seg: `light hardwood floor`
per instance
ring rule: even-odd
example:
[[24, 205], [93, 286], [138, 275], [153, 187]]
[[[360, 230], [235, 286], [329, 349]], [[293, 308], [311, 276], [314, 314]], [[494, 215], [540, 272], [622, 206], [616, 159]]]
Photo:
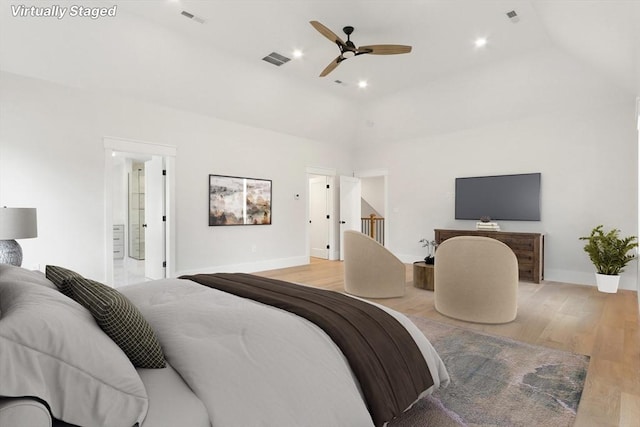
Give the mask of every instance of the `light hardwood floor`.
[[[406, 296], [399, 298], [379, 299], [375, 301], [406, 314], [420, 316], [533, 344], [589, 355], [591, 359], [583, 393], [575, 423], [576, 427], [598, 427], [619, 426], [640, 427], [640, 327], [637, 296], [636, 292], [623, 290], [615, 294], [602, 294], [594, 287], [545, 281], [540, 284], [521, 282], [519, 288], [519, 304], [518, 315], [515, 321], [504, 325], [483, 325], [457, 321], [441, 315], [434, 310], [433, 292], [412, 287], [412, 265], [407, 265], [407, 281]], [[343, 291], [343, 262], [313, 259], [309, 265], [255, 273], [264, 276], [339, 291]]]

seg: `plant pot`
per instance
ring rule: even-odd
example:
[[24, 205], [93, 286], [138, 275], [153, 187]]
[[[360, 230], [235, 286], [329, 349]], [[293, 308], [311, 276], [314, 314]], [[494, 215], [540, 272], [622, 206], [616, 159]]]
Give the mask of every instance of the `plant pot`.
[[610, 293], [616, 293], [618, 288], [620, 276], [618, 275], [608, 275], [596, 273], [596, 281], [598, 288], [599, 292]]

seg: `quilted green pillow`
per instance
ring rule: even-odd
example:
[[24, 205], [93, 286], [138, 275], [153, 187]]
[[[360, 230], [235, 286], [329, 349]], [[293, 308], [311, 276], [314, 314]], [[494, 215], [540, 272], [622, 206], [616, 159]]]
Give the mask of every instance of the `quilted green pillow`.
[[123, 295], [115, 289], [98, 282], [78, 276], [73, 276], [65, 280], [71, 290], [72, 298], [89, 310], [105, 333], [119, 346], [132, 362], [134, 366], [144, 368], [164, 368], [166, 364], [163, 352], [153, 330], [136, 307]]
[[59, 290], [65, 295], [71, 298], [73, 298], [70, 287], [66, 282], [66, 280], [72, 277], [82, 277], [81, 275], [71, 270], [61, 267], [57, 266], [47, 265], [45, 269], [45, 275], [47, 279], [54, 283]]

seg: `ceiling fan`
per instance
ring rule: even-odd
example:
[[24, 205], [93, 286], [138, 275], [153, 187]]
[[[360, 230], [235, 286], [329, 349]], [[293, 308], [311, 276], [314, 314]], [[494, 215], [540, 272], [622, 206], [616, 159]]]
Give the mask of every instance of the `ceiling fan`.
[[350, 26], [346, 26], [342, 29], [347, 36], [347, 42], [343, 41], [339, 36], [318, 21], [310, 21], [310, 24], [319, 32], [328, 39], [338, 45], [341, 54], [336, 58], [321, 72], [320, 77], [324, 77], [332, 71], [343, 61], [351, 57], [366, 54], [383, 55], [402, 54], [411, 52], [412, 46], [400, 45], [381, 44], [356, 47], [354, 43], [350, 40], [350, 35], [354, 32], [354, 27]]

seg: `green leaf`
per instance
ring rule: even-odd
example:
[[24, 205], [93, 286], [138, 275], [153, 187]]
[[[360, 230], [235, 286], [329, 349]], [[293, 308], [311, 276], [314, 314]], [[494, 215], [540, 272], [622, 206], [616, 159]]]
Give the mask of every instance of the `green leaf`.
[[613, 229], [606, 233], [603, 230], [603, 225], [599, 225], [592, 230], [590, 235], [586, 237], [581, 237], [578, 239], [587, 241], [584, 247], [584, 251], [588, 254], [598, 273], [608, 275], [617, 275], [623, 272], [625, 267], [631, 260], [635, 259], [635, 254], [629, 255], [629, 252], [638, 246], [636, 235], [623, 238], [618, 237], [620, 230]]

